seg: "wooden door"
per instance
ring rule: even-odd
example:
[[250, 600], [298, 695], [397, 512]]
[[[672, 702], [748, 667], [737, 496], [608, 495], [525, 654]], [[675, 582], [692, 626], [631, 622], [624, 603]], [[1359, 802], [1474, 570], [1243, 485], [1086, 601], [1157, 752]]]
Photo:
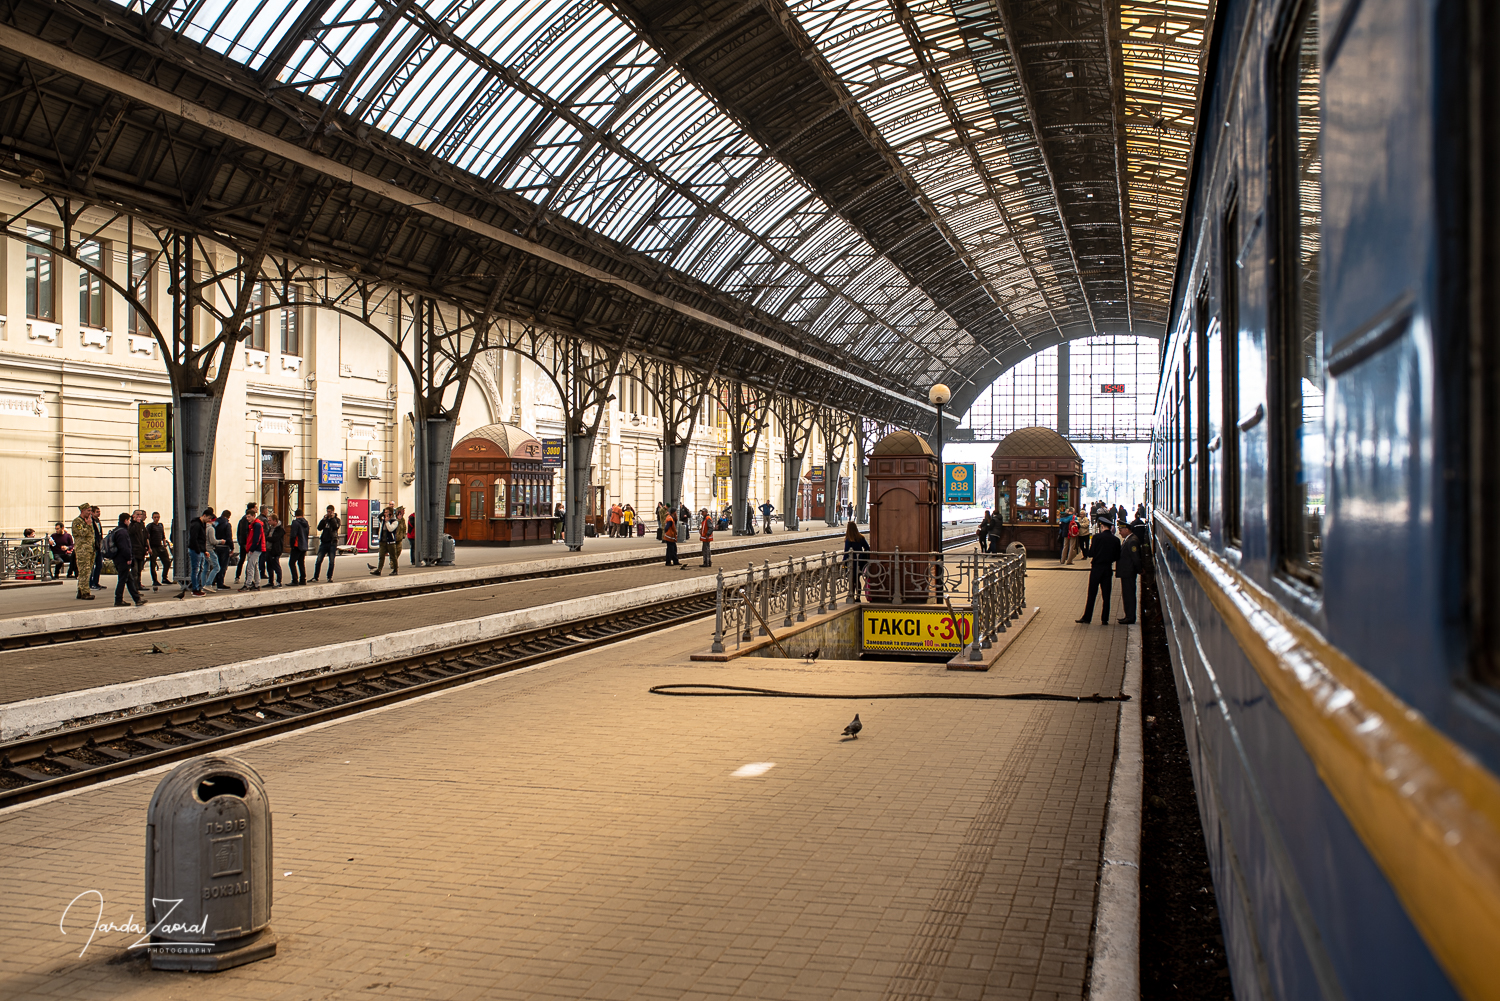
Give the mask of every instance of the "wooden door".
[[483, 477], [470, 475], [467, 479], [464, 532], [464, 539], [468, 541], [489, 541], [489, 508], [487, 501], [486, 481]]

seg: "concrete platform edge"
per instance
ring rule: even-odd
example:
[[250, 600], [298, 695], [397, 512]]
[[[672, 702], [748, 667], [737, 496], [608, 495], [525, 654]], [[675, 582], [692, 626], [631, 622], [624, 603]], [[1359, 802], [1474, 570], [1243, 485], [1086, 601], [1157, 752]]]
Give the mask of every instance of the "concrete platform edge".
[[714, 576], [699, 576], [598, 596], [592, 596], [499, 613], [437, 627], [429, 626], [197, 670], [0, 705], [0, 742], [56, 730], [73, 721], [112, 712], [122, 712], [177, 699], [239, 691], [283, 677], [304, 677], [421, 653], [443, 647], [498, 638], [527, 629], [540, 628], [674, 598], [684, 598], [713, 591], [717, 582]]
[[1143, 751], [1141, 710], [1143, 653], [1139, 624], [1129, 626], [1123, 691], [1131, 700], [1121, 704], [1117, 732], [1116, 757], [1112, 776], [1100, 870], [1088, 994], [1089, 1001], [1138, 1001], [1140, 994], [1140, 855], [1143, 785]]
[[1000, 634], [990, 648], [982, 650], [982, 658], [978, 661], [969, 660], [967, 648], [947, 662], [947, 670], [988, 672], [1024, 629], [1034, 620], [1041, 610], [1040, 606], [1028, 606], [1004, 632]]
[[[197, 610], [191, 603], [205, 601], [201, 598], [176, 599], [176, 593], [154, 592], [147, 607], [116, 608], [108, 598], [110, 589], [98, 592], [98, 603], [77, 611], [40, 613], [0, 619], [0, 637], [6, 638], [101, 626], [124, 617], [147, 621], [159, 618], [171, 618]], [[212, 597], [213, 605], [204, 606], [203, 611], [271, 604], [283, 597], [300, 601], [337, 594], [381, 592], [410, 586], [413, 578], [370, 577], [362, 565], [375, 554], [363, 553], [344, 558], [361, 560], [357, 576], [334, 583], [311, 584], [289, 591], [231, 593]], [[551, 569], [561, 562], [598, 571], [651, 556], [660, 557], [661, 550], [644, 550], [571, 558], [557, 557], [506, 564], [489, 564], [422, 574], [418, 579], [423, 583], [482, 581], [492, 578], [503, 584], [503, 578]], [[715, 553], [725, 555], [760, 545], [781, 543], [789, 538], [798, 543], [840, 537], [841, 530], [829, 528], [825, 531], [735, 538], [716, 544]]]

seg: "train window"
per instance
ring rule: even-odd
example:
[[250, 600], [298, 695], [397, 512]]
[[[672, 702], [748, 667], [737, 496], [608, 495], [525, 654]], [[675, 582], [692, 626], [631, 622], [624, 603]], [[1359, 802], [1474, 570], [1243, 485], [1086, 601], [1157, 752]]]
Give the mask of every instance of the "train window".
[[1191, 521], [1194, 515], [1194, 478], [1193, 459], [1194, 455], [1192, 370], [1191, 365], [1191, 339], [1183, 344], [1181, 365], [1182, 379], [1180, 460], [1182, 467], [1181, 511], [1184, 519]]
[[1197, 431], [1195, 451], [1197, 473], [1196, 524], [1200, 530], [1208, 529], [1210, 522], [1210, 492], [1211, 478], [1209, 474], [1208, 447], [1210, 426], [1209, 417], [1209, 387], [1208, 342], [1210, 315], [1209, 289], [1205, 278], [1195, 304], [1195, 392]]
[[1284, 98], [1280, 148], [1283, 262], [1277, 367], [1277, 423], [1280, 546], [1283, 569], [1310, 585], [1321, 584], [1321, 530], [1326, 476], [1323, 419], [1323, 338], [1319, 312], [1321, 192], [1319, 26], [1316, 2], [1306, 0], [1295, 22], [1283, 58]]
[[1241, 543], [1241, 517], [1238, 412], [1239, 408], [1238, 335], [1238, 276], [1237, 249], [1239, 245], [1237, 200], [1232, 198], [1224, 217], [1221, 234], [1220, 364], [1221, 368], [1220, 455], [1223, 538], [1226, 544], [1238, 547]]

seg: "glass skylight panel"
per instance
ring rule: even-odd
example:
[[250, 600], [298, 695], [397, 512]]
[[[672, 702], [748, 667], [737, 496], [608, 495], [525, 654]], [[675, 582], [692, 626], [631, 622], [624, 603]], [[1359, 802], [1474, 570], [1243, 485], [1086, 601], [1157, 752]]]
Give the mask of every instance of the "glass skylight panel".
[[[258, 68], [266, 53], [274, 49], [284, 31], [309, 4], [310, 0], [297, 2], [239, 3], [232, 0], [198, 0], [191, 3], [174, 3], [160, 20], [163, 25], [204, 46], [239, 62]], [[149, 14], [151, 8], [143, 3], [138, 9]]]

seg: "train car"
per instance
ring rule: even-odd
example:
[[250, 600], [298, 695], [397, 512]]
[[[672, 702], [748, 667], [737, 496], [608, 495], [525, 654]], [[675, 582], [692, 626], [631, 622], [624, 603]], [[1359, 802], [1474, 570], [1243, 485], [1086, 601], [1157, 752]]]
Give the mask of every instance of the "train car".
[[1151, 483], [1156, 573], [1236, 997], [1288, 999], [1500, 999], [1500, 559], [1491, 551], [1500, 535], [1500, 220], [1495, 187], [1500, 184], [1500, 3], [1478, 0], [1220, 0], [1210, 47], [1155, 416]]

